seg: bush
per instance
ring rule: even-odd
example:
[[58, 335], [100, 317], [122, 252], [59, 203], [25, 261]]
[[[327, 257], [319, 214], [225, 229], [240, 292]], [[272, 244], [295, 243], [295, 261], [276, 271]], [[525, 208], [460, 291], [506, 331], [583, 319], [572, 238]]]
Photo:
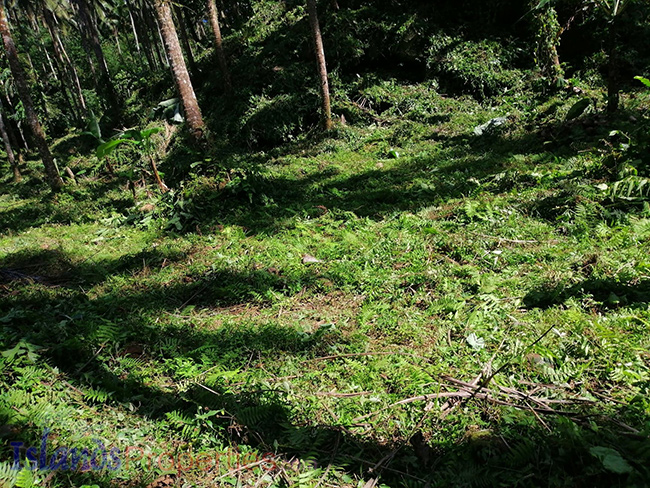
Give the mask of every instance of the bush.
[[522, 86], [522, 81], [525, 77], [524, 73], [514, 68], [513, 64], [517, 57], [518, 52], [508, 51], [498, 40], [489, 40], [471, 41], [445, 35], [432, 36], [427, 58], [427, 67], [433, 75], [438, 76], [445, 86], [453, 90], [470, 94], [480, 99], [506, 93]]

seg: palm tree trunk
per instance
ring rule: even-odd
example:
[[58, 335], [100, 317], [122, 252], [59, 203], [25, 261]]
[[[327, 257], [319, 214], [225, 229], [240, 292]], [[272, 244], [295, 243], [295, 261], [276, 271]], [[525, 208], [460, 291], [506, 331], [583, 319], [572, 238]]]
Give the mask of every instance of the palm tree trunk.
[[[147, 19], [153, 24], [153, 28], [154, 32], [157, 32], [160, 42], [155, 44], [157, 48], [156, 51], [158, 54], [162, 66], [170, 67], [170, 61], [167, 52], [165, 48], [165, 43], [159, 22], [155, 19], [152, 20], [149, 16]], [[161, 51], [160, 46], [163, 46]], [[153, 35], [155, 38], [155, 33]]]
[[[78, 77], [75, 81], [76, 72], [70, 69], [71, 63], [64, 50], [56, 29], [56, 22], [52, 14], [48, 9], [43, 9], [43, 20], [52, 40], [53, 49], [58, 70], [62, 81], [61, 86], [62, 91], [67, 100], [71, 100], [70, 106], [76, 108], [77, 114], [75, 118], [79, 121], [83, 121], [86, 111], [84, 98], [80, 87]], [[68, 97], [68, 87], [71, 91]]]
[[182, 53], [175, 27], [173, 23], [171, 11], [169, 4], [166, 0], [155, 0], [154, 4], [155, 6], [172, 72], [183, 104], [186, 120], [193, 138], [198, 141], [203, 138], [204, 125], [202, 117], [188, 71]]
[[2, 109], [1, 102], [0, 103], [0, 134], [4, 143], [6, 151], [7, 157], [13, 172], [14, 182], [19, 183], [22, 179], [21, 174], [13, 152], [9, 136], [4, 121], [1, 109]]
[[126, 5], [128, 9], [135, 40], [136, 40], [136, 47], [141, 44], [150, 69], [154, 71], [158, 69], [158, 65], [149, 34], [146, 23], [143, 22], [141, 16], [141, 11], [135, 7], [132, 7], [131, 2], [125, 1]]
[[85, 38], [93, 53], [99, 67], [100, 77], [100, 87], [104, 92], [110, 107], [115, 114], [120, 113], [119, 104], [110, 73], [102, 49], [97, 27], [92, 17], [87, 0], [72, 0], [77, 8], [80, 24], [80, 31], [82, 38]]
[[23, 104], [27, 120], [33, 133], [35, 143], [37, 147], [44, 165], [49, 185], [53, 191], [57, 191], [63, 186], [63, 182], [56, 168], [56, 165], [48, 147], [43, 130], [37, 115], [34, 109], [32, 100], [26, 80], [24, 71], [20, 63], [17, 50], [13, 40], [9, 26], [6, 17], [3, 3], [0, 1], [0, 35], [2, 36], [6, 54], [15, 84]]
[[55, 42], [58, 44], [62, 55], [67, 65], [70, 78], [71, 78], [76, 96], [83, 115], [86, 116], [87, 108], [80, 81], [77, 70], [74, 64], [71, 60], [57, 31], [55, 29], [54, 34], [56, 38]]
[[187, 33], [187, 26], [182, 15], [181, 9], [176, 5], [174, 5], [174, 11], [179, 28], [178, 30], [179, 38], [184, 50], [186, 56], [188, 61], [189, 68], [190, 74], [197, 75], [196, 65], [194, 57], [189, 40]]
[[607, 97], [607, 111], [612, 114], [618, 110], [620, 98], [619, 93], [619, 80], [618, 57], [618, 45], [617, 47], [618, 37], [617, 18], [615, 17], [611, 21], [609, 36], [609, 45], [610, 49], [608, 58]]
[[317, 13], [316, 0], [307, 0], [307, 7], [317, 62], [320, 79], [323, 117], [323, 124], [325, 129], [328, 130], [332, 128], [331, 108], [328, 77], [324, 49]]
[[228, 93], [232, 92], [232, 86], [230, 74], [225, 56], [220, 26], [218, 18], [218, 12], [215, 0], [207, 0], [209, 17], [214, 34], [215, 40], [215, 48], [219, 65], [224, 81], [224, 90]]

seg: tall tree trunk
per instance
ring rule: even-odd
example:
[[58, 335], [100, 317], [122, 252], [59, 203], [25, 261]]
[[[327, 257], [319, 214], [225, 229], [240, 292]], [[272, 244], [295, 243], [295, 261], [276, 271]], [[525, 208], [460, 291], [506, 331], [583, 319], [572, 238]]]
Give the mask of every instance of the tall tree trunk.
[[609, 36], [609, 47], [610, 49], [608, 59], [607, 100], [607, 110], [609, 113], [613, 113], [617, 111], [619, 106], [619, 82], [618, 49], [618, 28], [616, 15], [614, 16], [611, 22]]
[[81, 38], [85, 38], [87, 43], [91, 48], [98, 65], [100, 74], [100, 87], [103, 91], [114, 114], [118, 115], [120, 111], [116, 93], [101, 45], [98, 29], [93, 19], [87, 0], [72, 0], [76, 7], [79, 17]]
[[219, 13], [218, 12], [215, 0], [207, 0], [209, 17], [215, 39], [215, 48], [219, 65], [224, 81], [224, 90], [228, 93], [232, 92], [232, 86], [230, 74], [225, 56], [220, 26], [218, 18]]
[[58, 44], [60, 51], [66, 63], [69, 74], [73, 84], [73, 88], [76, 94], [77, 100], [83, 115], [85, 116], [87, 112], [87, 108], [80, 81], [77, 70], [74, 64], [71, 60], [59, 35], [56, 29], [54, 31], [55, 38], [55, 43]]
[[[51, 12], [45, 8], [43, 11], [43, 20], [52, 40], [53, 49], [55, 57], [57, 70], [59, 71], [61, 80], [61, 90], [64, 95], [66, 102], [70, 104], [71, 110], [74, 106], [76, 113], [74, 118], [78, 121], [83, 121], [85, 114], [85, 104], [83, 100], [83, 94], [76, 90], [77, 86], [62, 51], [62, 45], [56, 31], [56, 23]], [[67, 94], [70, 89], [70, 95]]]
[[4, 121], [3, 117], [1, 103], [0, 105], [0, 134], [4, 143], [6, 151], [7, 157], [13, 172], [14, 182], [19, 183], [22, 178], [11, 144], [10, 140]]
[[154, 34], [153, 35], [155, 38], [155, 32], [157, 32], [160, 42], [155, 44], [157, 48], [156, 50], [160, 59], [161, 65], [168, 67], [170, 67], [170, 60], [169, 60], [162, 33], [160, 24], [157, 19], [152, 19], [148, 16], [147, 18], [153, 25]]
[[132, 27], [137, 47], [141, 44], [150, 69], [154, 71], [158, 69], [158, 64], [152, 47], [152, 43], [149, 34], [146, 23], [142, 22], [141, 14], [142, 10], [132, 7], [131, 2], [125, 1], [128, 9]]
[[194, 57], [189, 40], [187, 33], [188, 28], [186, 24], [182, 15], [181, 9], [176, 5], [174, 5], [174, 11], [179, 27], [178, 32], [180, 41], [182, 45], [186, 56], [188, 61], [189, 69], [190, 73], [195, 76], [197, 75], [196, 65]]
[[320, 79], [324, 128], [328, 130], [332, 128], [331, 108], [328, 77], [324, 50], [317, 12], [316, 0], [307, 0], [307, 6], [316, 57]]
[[13, 40], [9, 26], [6, 17], [3, 3], [0, 1], [0, 35], [2, 36], [6, 54], [15, 83], [24, 107], [26, 118], [29, 124], [33, 134], [35, 143], [38, 149], [45, 168], [48, 182], [53, 191], [57, 191], [63, 186], [63, 182], [56, 168], [56, 165], [48, 147], [43, 130], [37, 115], [34, 109], [32, 100], [26, 80], [24, 71], [20, 63], [17, 50]]
[[187, 69], [182, 53], [176, 30], [173, 23], [171, 11], [169, 4], [166, 0], [154, 0], [154, 4], [156, 9], [173, 75], [183, 104], [186, 120], [193, 138], [197, 141], [203, 139], [204, 124], [193, 87]]

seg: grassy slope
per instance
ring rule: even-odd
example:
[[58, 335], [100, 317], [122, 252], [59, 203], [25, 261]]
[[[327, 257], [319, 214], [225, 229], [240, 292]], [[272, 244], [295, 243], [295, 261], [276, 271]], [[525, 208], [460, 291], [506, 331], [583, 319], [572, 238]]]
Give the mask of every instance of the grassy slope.
[[[232, 449], [277, 455], [277, 469], [266, 472], [259, 467], [238, 471], [224, 462], [208, 473], [184, 472], [180, 477], [188, 486], [247, 483], [255, 485], [360, 486], [373, 475], [389, 486], [516, 485], [543, 486], [641, 486], [648, 478], [650, 407], [647, 399], [650, 334], [648, 327], [650, 220], [641, 210], [618, 211], [595, 186], [603, 181], [609, 153], [600, 139], [621, 119], [585, 132], [585, 124], [557, 123], [572, 101], [559, 100], [558, 116], [548, 116], [548, 104], [526, 111], [511, 102], [494, 111], [468, 99], [449, 99], [417, 89], [399, 100], [425, 101], [435, 123], [408, 122], [408, 114], [384, 112], [384, 123], [363, 128], [339, 127], [334, 136], [317, 142], [305, 139], [266, 154], [231, 156], [263, 163], [248, 179], [235, 178], [220, 192], [208, 172], [190, 177], [194, 233], [178, 235], [163, 231], [164, 218], [144, 219], [133, 210], [128, 191], [113, 182], [88, 177], [56, 197], [42, 197], [32, 177], [19, 186], [4, 181], [0, 206], [0, 269], [20, 272], [24, 280], [5, 274], [0, 285], [0, 321], [3, 351], [22, 341], [41, 348], [30, 358], [26, 344], [12, 357], [1, 358], [1, 437], [37, 445], [43, 427], [52, 427], [51, 446], [94, 446], [93, 437], [123, 449], [132, 444], [155, 452], [187, 450], [232, 453]], [[497, 371], [488, 388], [511, 387], [561, 402], [550, 404], [571, 416], [535, 414], [531, 399], [504, 399], [523, 409], [480, 400], [429, 399], [394, 405], [400, 400], [459, 389], [448, 377], [466, 381]], [[160, 472], [132, 465], [118, 472], [38, 474], [50, 487], [115, 482], [127, 487], [167, 481]], [[473, 137], [473, 126], [507, 112], [507, 128], [492, 136]], [[12, 452], [5, 443], [1, 459], [9, 460]], [[123, 211], [137, 217], [124, 224]], [[303, 263], [306, 254], [321, 262]]]

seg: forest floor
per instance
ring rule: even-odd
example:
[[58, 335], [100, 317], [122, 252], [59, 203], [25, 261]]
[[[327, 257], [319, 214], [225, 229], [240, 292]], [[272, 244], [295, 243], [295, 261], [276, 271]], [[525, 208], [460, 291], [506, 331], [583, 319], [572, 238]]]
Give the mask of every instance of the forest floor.
[[[416, 123], [401, 113], [378, 114], [366, 127], [339, 125], [329, 138], [310, 136], [266, 152], [235, 152], [195, 165], [183, 188], [162, 199], [140, 187], [137, 204], [123, 181], [94, 171], [92, 157], [76, 158], [77, 184], [54, 196], [44, 194], [37, 161], [31, 161], [23, 184], [14, 184], [5, 176], [0, 187], [0, 390], [0, 481], [37, 479], [40, 486], [423, 486], [646, 486], [650, 477], [650, 258], [650, 210], [640, 191], [617, 199], [612, 182], [622, 173], [634, 173], [634, 140], [648, 128], [648, 97], [626, 97], [623, 113], [612, 120], [590, 112], [569, 122], [563, 117], [576, 99], [567, 94], [544, 101], [506, 102], [493, 108], [470, 99], [430, 96], [430, 120]], [[48, 428], [46, 466], [59, 470], [11, 471], [13, 455], [35, 457]], [[105, 465], [77, 466], [55, 449], [76, 447], [109, 453]], [[504, 124], [477, 136], [475, 127], [502, 116]], [[230, 167], [217, 179], [205, 165]], [[171, 155], [160, 164], [163, 172], [174, 164]]]

